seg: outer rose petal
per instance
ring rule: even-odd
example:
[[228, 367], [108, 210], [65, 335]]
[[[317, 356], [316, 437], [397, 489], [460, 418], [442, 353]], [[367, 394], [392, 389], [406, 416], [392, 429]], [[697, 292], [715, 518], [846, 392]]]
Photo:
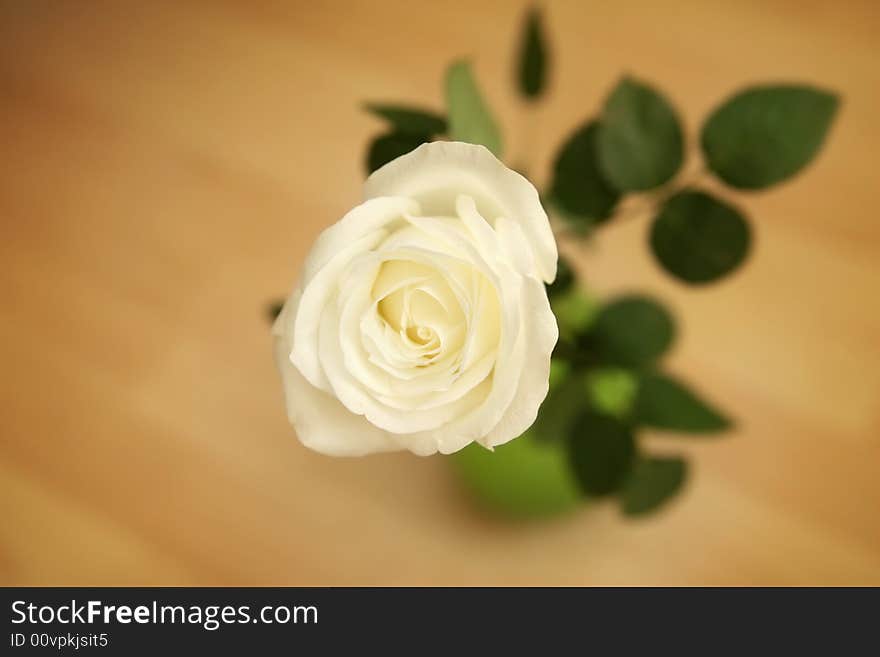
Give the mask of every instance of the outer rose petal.
[[351, 413], [335, 398], [310, 384], [290, 361], [290, 345], [283, 332], [287, 314], [295, 318], [300, 296], [297, 292], [287, 303], [284, 310], [276, 321], [273, 331], [275, 337], [274, 352], [277, 365], [280, 371], [285, 392], [285, 400], [288, 418], [296, 430], [299, 440], [307, 447], [329, 456], [361, 456], [378, 452], [397, 451], [404, 448], [391, 435], [371, 424], [362, 416]]
[[318, 359], [318, 336], [322, 311], [338, 282], [339, 275], [355, 255], [371, 249], [386, 235], [385, 226], [398, 219], [405, 213], [418, 210], [418, 205], [410, 199], [400, 198], [377, 198], [359, 205], [346, 214], [340, 221], [324, 230], [315, 242], [304, 264], [299, 289], [302, 295], [302, 312], [292, 312], [287, 316], [292, 328], [292, 343], [293, 361], [310, 383], [326, 391], [330, 389]]
[[488, 434], [477, 441], [484, 446], [490, 448], [503, 444], [523, 434], [535, 421], [540, 407], [547, 395], [549, 388], [550, 357], [558, 339], [558, 327], [543, 285], [539, 281], [527, 279], [523, 287], [522, 302], [524, 308], [528, 308], [524, 330], [529, 347], [526, 351], [525, 364], [521, 371], [518, 387], [514, 397], [505, 415]]
[[434, 142], [424, 144], [375, 171], [365, 182], [365, 199], [387, 196], [403, 196], [415, 199], [420, 204], [424, 215], [441, 216], [456, 216], [455, 203], [460, 193], [472, 196], [481, 215], [493, 222], [501, 215], [519, 224], [533, 251], [538, 276], [548, 283], [554, 281], [558, 257], [556, 243], [546, 215], [534, 186], [521, 175], [509, 169], [485, 147], [461, 142]]

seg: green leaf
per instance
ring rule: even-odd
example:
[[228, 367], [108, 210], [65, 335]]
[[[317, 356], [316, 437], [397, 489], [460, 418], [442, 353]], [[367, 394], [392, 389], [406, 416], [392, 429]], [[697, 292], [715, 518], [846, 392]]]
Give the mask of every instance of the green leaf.
[[430, 111], [405, 106], [375, 103], [367, 103], [364, 108], [369, 112], [389, 122], [395, 131], [409, 134], [434, 136], [443, 134], [448, 130], [445, 117]]
[[426, 135], [417, 135], [399, 132], [391, 132], [376, 137], [371, 144], [368, 151], [366, 165], [369, 174], [398, 157], [411, 151], [423, 143], [430, 141], [430, 137]]
[[807, 86], [779, 85], [751, 87], [733, 96], [711, 114], [702, 129], [701, 144], [709, 166], [723, 181], [732, 186], [745, 189], [761, 189], [785, 180], [804, 168], [820, 150], [840, 101], [835, 94]]
[[563, 146], [556, 158], [554, 165], [551, 192], [552, 199], [563, 211], [571, 222], [587, 221], [592, 224], [602, 223], [609, 218], [619, 198], [619, 194], [606, 180], [600, 170], [597, 159], [597, 148], [596, 143], [599, 130], [597, 122], [592, 121], [585, 124], [574, 133]]
[[533, 7], [528, 12], [525, 19], [519, 55], [518, 81], [520, 93], [528, 99], [536, 99], [541, 95], [546, 86], [548, 53], [543, 34], [541, 16], [539, 8]]
[[573, 285], [564, 292], [555, 293], [550, 297], [551, 307], [556, 318], [561, 338], [567, 340], [575, 340], [577, 336], [585, 332], [595, 319], [598, 308], [596, 301], [585, 293], [582, 288]]
[[588, 405], [588, 393], [585, 383], [583, 374], [574, 373], [568, 375], [565, 379], [557, 383], [545, 399], [539, 410], [538, 416], [530, 430], [540, 441], [563, 441], [569, 436], [576, 417]]
[[701, 284], [712, 282], [731, 272], [743, 263], [748, 253], [751, 239], [749, 225], [737, 209], [701, 191], [684, 190], [668, 199], [653, 222], [650, 235], [650, 245], [655, 256], [665, 270], [686, 283]]
[[681, 383], [670, 377], [657, 373], [644, 373], [640, 379], [633, 412], [633, 417], [636, 424], [667, 430], [689, 433], [713, 433], [728, 429], [732, 423], [723, 415]]
[[448, 70], [446, 78], [446, 97], [449, 127], [449, 135], [453, 140], [484, 145], [499, 158], [502, 153], [502, 142], [500, 132], [476, 85], [469, 62], [459, 61], [452, 64]]
[[662, 305], [648, 297], [637, 295], [629, 295], [615, 299], [607, 304], [599, 313], [586, 337], [587, 346], [592, 346], [597, 352], [602, 361], [629, 367], [641, 367], [651, 364], [668, 349], [674, 339], [675, 329], [674, 320]]
[[552, 357], [551, 361], [549, 377], [549, 393], [552, 393], [565, 382], [571, 372], [572, 368], [571, 363], [565, 360]]
[[683, 162], [683, 136], [679, 121], [673, 108], [666, 99], [655, 90], [644, 83], [629, 77], [624, 77], [607, 99], [602, 112], [597, 142], [599, 164], [607, 180], [620, 191], [642, 191], [662, 185], [673, 177]]
[[631, 516], [641, 515], [655, 510], [677, 494], [685, 481], [687, 473], [687, 464], [682, 458], [673, 458], [644, 457], [637, 460], [632, 472], [625, 483], [621, 492], [623, 512]]
[[575, 423], [569, 442], [571, 464], [576, 478], [584, 492], [590, 495], [598, 496], [610, 494], [619, 488], [631, 470], [635, 455], [635, 443], [630, 429], [623, 423], [611, 417], [588, 411], [580, 416]]
[[612, 367], [598, 367], [590, 370], [587, 374], [586, 380], [589, 397], [592, 406], [597, 410], [605, 414], [619, 418], [625, 418], [630, 412], [638, 390], [638, 380], [632, 372], [624, 369]]
[[557, 264], [557, 271], [556, 276], [553, 282], [546, 286], [548, 297], [551, 297], [568, 292], [574, 286], [576, 281], [574, 273], [564, 258], [559, 258]]

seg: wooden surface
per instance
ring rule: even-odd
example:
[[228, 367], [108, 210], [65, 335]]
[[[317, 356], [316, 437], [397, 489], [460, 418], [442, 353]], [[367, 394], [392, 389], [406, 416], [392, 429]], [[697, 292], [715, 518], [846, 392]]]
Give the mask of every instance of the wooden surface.
[[[3, 2], [0, 6], [0, 141], [2, 145], [0, 270], [0, 581], [4, 584], [880, 584], [880, 224], [877, 201], [880, 26], [877, 3], [718, 1], [547, 3], [556, 57], [556, 86], [526, 146], [508, 69], [521, 4], [514, 2]], [[442, 70], [459, 55], [471, 55], [488, 97], [503, 119], [513, 154], [543, 172], [559, 140], [592, 112], [619, 74], [627, 70], [653, 81], [677, 101], [692, 136], [705, 113], [738, 84], [757, 79], [812, 81], [842, 92], [844, 104], [826, 150], [803, 176], [768, 193], [732, 197], [755, 217], [756, 245], [751, 262], [738, 275], [710, 289], [688, 290], [661, 275], [645, 249], [645, 221], [633, 219], [607, 229], [582, 259], [583, 270], [597, 290], [649, 289], [673, 305], [685, 326], [670, 365], [739, 419], [739, 431], [721, 441], [651, 437], [657, 450], [685, 449], [695, 461], [688, 492], [667, 512], [643, 522], [627, 523], [608, 505], [544, 524], [511, 525], [474, 510], [442, 459], [395, 455], [338, 461], [306, 451], [286, 423], [264, 310], [266, 301], [286, 293], [313, 238], [360, 199], [363, 145], [381, 126], [358, 109], [363, 99], [409, 99], [440, 107]]]

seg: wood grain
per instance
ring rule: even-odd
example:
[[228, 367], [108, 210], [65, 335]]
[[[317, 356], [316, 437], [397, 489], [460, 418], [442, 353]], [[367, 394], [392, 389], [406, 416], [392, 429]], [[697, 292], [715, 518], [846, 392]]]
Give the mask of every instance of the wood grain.
[[[0, 222], [0, 313], [0, 583], [14, 584], [880, 584], [880, 229], [876, 200], [880, 80], [878, 3], [696, 1], [547, 2], [555, 58], [555, 91], [527, 131], [509, 71], [520, 2], [163, 2], [4, 2], [0, 7]], [[359, 200], [364, 143], [381, 125], [358, 109], [362, 100], [413, 100], [440, 107], [442, 71], [452, 57], [471, 55], [487, 96], [504, 120], [513, 156], [542, 178], [558, 142], [592, 111], [622, 71], [652, 80], [677, 101], [692, 136], [706, 112], [740, 84], [758, 79], [811, 81], [838, 90], [845, 102], [827, 148], [804, 175], [764, 194], [727, 195], [754, 216], [757, 240], [753, 258], [739, 274], [710, 289], [684, 289], [659, 273], [645, 247], [645, 221], [636, 218], [608, 228], [579, 259], [583, 275], [601, 293], [647, 288], [673, 305], [685, 326], [670, 366], [738, 417], [739, 429], [725, 440], [650, 438], [659, 450], [688, 452], [695, 474], [685, 495], [667, 512], [640, 523], [625, 522], [611, 506], [596, 506], [548, 523], [513, 525], [481, 514], [460, 491], [443, 459], [388, 455], [359, 460], [326, 459], [299, 446], [286, 422], [263, 309], [266, 301], [286, 293], [313, 238]]]

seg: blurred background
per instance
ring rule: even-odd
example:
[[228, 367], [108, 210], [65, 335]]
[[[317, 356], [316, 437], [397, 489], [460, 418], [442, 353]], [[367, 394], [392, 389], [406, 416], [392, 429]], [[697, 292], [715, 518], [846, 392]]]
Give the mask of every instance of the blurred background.
[[[524, 3], [511, 1], [415, 3], [398, 0], [359, 2], [53, 2], [0, 2], [0, 136], [4, 164], [0, 178], [0, 362], [0, 583], [8, 585], [186, 584], [880, 584], [880, 228], [876, 205], [880, 91], [880, 6], [875, 2], [700, 0], [544, 3], [546, 27], [553, 49], [553, 91], [539, 113], [530, 145], [524, 144], [511, 70]], [[395, 454], [352, 460], [325, 458], [300, 446], [286, 420], [265, 311], [268, 301], [286, 294], [314, 237], [360, 200], [365, 145], [383, 126], [359, 108], [364, 100], [401, 100], [442, 109], [442, 79], [449, 61], [467, 55], [516, 155], [528, 147], [540, 183], [561, 139], [593, 113], [621, 73], [632, 72], [661, 88], [677, 105], [693, 140], [703, 116], [736, 88], [757, 80], [811, 82], [840, 92], [844, 104], [822, 154], [800, 177], [764, 193], [733, 196], [752, 217], [756, 240], [750, 263], [710, 288], [686, 288], [661, 272], [646, 249], [646, 221], [626, 221], [604, 228], [579, 263], [593, 289], [605, 294], [634, 289], [651, 291], [677, 311], [682, 330], [669, 366], [737, 419], [738, 431], [715, 441], [651, 436], [658, 447], [674, 443], [692, 458], [688, 490], [656, 517], [627, 521], [610, 505], [585, 506], [571, 515], [543, 522], [511, 523], [480, 511], [465, 495], [444, 459]]]

